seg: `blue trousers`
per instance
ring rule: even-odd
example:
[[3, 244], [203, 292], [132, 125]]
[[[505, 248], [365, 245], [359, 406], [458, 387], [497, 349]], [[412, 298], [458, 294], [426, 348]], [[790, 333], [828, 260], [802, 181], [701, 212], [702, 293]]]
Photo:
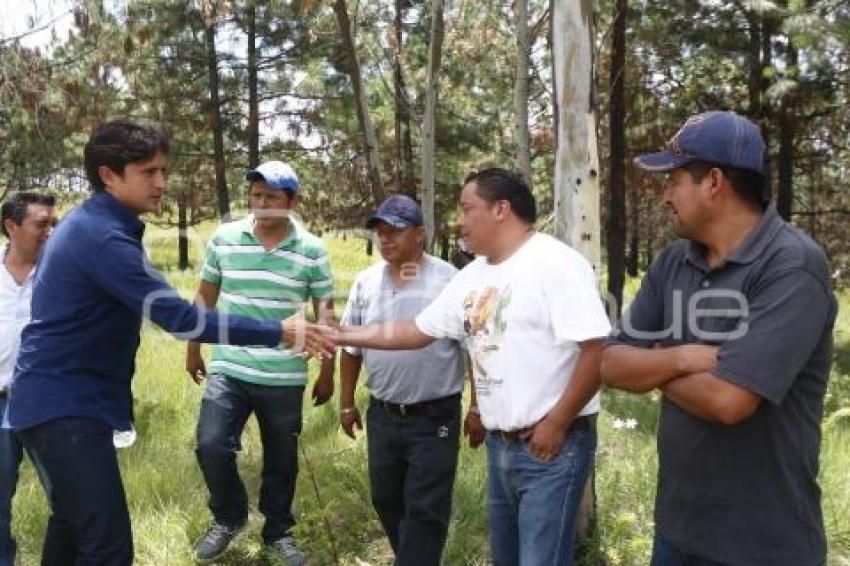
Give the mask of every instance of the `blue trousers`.
[[247, 494], [237, 469], [237, 455], [241, 448], [241, 436], [248, 418], [253, 412], [257, 418], [263, 449], [263, 463], [259, 502], [259, 509], [266, 519], [262, 532], [264, 543], [271, 543], [289, 534], [295, 522], [291, 507], [294, 496], [298, 469], [298, 437], [301, 431], [304, 386], [273, 386], [252, 384], [219, 374], [210, 374], [207, 379], [196, 432], [196, 455], [209, 492], [209, 507], [217, 523], [233, 528], [244, 525], [248, 516]]
[[540, 460], [531, 454], [527, 443], [519, 439], [507, 441], [492, 433], [487, 435], [489, 490], [490, 545], [494, 566], [570, 566], [573, 562], [577, 514], [586, 481], [594, 462], [597, 439], [595, 424], [583, 428], [569, 431], [557, 456], [549, 461]]
[[114, 445], [112, 428], [104, 422], [92, 418], [59, 418], [18, 433], [25, 446], [42, 465], [50, 486], [49, 495], [52, 511], [48, 524], [42, 555], [42, 566], [126, 566], [133, 562], [133, 544], [129, 514]]

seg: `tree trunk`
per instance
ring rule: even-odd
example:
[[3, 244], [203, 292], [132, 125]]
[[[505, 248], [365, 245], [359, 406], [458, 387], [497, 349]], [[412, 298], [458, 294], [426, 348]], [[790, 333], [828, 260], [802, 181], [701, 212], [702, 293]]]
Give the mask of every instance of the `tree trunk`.
[[[554, 54], [555, 48], [553, 15], [555, 10], [555, 5], [558, 0], [549, 0], [549, 23], [547, 37], [547, 44], [550, 52]], [[559, 109], [557, 96], [552, 96], [553, 112], [553, 129], [554, 147], [558, 148], [559, 122]], [[552, 89], [554, 93], [558, 93], [558, 78], [554, 72], [552, 74]], [[554, 174], [551, 177], [551, 188], [553, 196], [555, 191], [555, 185]]]
[[423, 118], [421, 138], [421, 151], [422, 205], [427, 238], [427, 249], [431, 250], [433, 245], [435, 222], [435, 167], [434, 162], [435, 144], [436, 110], [438, 91], [438, 78], [441, 61], [443, 34], [443, 0], [433, 0], [429, 54], [429, 64], [427, 73], [425, 99], [425, 109]]
[[258, 58], [256, 44], [256, 8], [252, 0], [246, 9], [247, 29], [247, 54], [249, 102], [248, 137], [248, 165], [251, 170], [259, 164], [259, 114], [258, 91]]
[[555, 10], [553, 14], [554, 44], [553, 58], [557, 89], [558, 140], [555, 163], [555, 235], [582, 253], [599, 273], [601, 251], [600, 246], [600, 214], [597, 146], [592, 87], [592, 0], [555, 0]]
[[757, 12], [747, 9], [745, 14], [749, 27], [749, 65], [748, 86], [749, 104], [748, 113], [750, 117], [756, 119], [760, 116], [761, 110], [761, 87], [762, 77], [761, 54], [762, 50], [761, 29], [761, 19]]
[[217, 63], [216, 40], [216, 11], [213, 5], [211, 15], [206, 23], [205, 34], [205, 39], [207, 50], [208, 76], [210, 97], [209, 113], [213, 132], [214, 144], [214, 165], [219, 214], [222, 220], [228, 221], [230, 217], [230, 207], [226, 176], [226, 168], [224, 146], [224, 131], [221, 113], [219, 90], [219, 72]]
[[[779, 130], [778, 180], [777, 203], [777, 209], [782, 218], [789, 221], [793, 212], [793, 201], [794, 191], [793, 182], [794, 162], [795, 158], [794, 151], [796, 102], [796, 86], [783, 95], [781, 104]], [[796, 69], [798, 62], [798, 54], [789, 37], [789, 42], [786, 52], [786, 72], [788, 76], [796, 78]]]
[[399, 187], [402, 191], [415, 196], [415, 188], [411, 182], [413, 176], [412, 165], [412, 137], [410, 123], [410, 109], [404, 79], [402, 66], [403, 52], [403, 30], [402, 30], [405, 0], [395, 0], [394, 37], [395, 48], [394, 52], [393, 69], [394, 98], [395, 106], [395, 128], [396, 176]]
[[377, 200], [382, 200], [384, 193], [383, 186], [381, 180], [379, 150], [376, 136], [369, 112], [367, 92], [363, 83], [359, 62], [355, 48], [353, 32], [345, 0], [334, 0], [333, 7], [339, 25], [343, 48], [357, 108], [357, 116], [364, 144], [364, 151], [367, 163], [367, 172], [373, 195]]
[[645, 267], [648, 271], [654, 260], [655, 219], [655, 215], [653, 213], [652, 206], [650, 206], [644, 211], [645, 217], [647, 220], [645, 233], [646, 237], [645, 256]]
[[187, 211], [186, 195], [185, 191], [181, 191], [178, 196], [177, 202], [178, 206], [178, 266], [180, 270], [186, 270], [189, 266], [188, 245], [189, 247], [188, 234]]
[[608, 274], [608, 292], [615, 302], [617, 316], [621, 315], [625, 274], [626, 209], [625, 194], [625, 97], [624, 91], [625, 69], [625, 40], [627, 5], [627, 0], [617, 0], [614, 6], [614, 20], [610, 82], [611, 99], [609, 124], [610, 140], [609, 211], [606, 237]]
[[770, 196], [771, 174], [772, 167], [770, 151], [771, 121], [771, 105], [767, 93], [771, 80], [767, 75], [767, 68], [772, 65], [773, 54], [772, 45], [773, 34], [776, 24], [776, 20], [770, 16], [762, 15], [761, 35], [762, 43], [761, 63], [759, 69], [760, 81], [760, 97], [761, 105], [758, 114], [755, 118], [762, 134], [765, 145], [764, 160], [764, 165], [767, 176], [766, 191]]
[[516, 72], [514, 94], [515, 112], [516, 116], [515, 131], [517, 158], [517, 169], [530, 188], [532, 187], [532, 176], [530, 158], [528, 118], [528, 101], [529, 95], [528, 72], [529, 52], [528, 15], [528, 0], [515, 0], [514, 5], [517, 37], [516, 66]]
[[[598, 169], [598, 160], [592, 87], [593, 53], [592, 32], [593, 0], [553, 0], [552, 25], [556, 112], [557, 140], [554, 179], [555, 235], [582, 253], [598, 274], [600, 263], [600, 223]], [[578, 518], [579, 549], [592, 553], [587, 544], [591, 537], [595, 516], [594, 479], [591, 475], [585, 488]]]
[[639, 272], [639, 248], [640, 244], [639, 231], [637, 222], [637, 218], [633, 215], [633, 224], [631, 230], [628, 258], [626, 264], [627, 268], [627, 272], [630, 277], [637, 277]]

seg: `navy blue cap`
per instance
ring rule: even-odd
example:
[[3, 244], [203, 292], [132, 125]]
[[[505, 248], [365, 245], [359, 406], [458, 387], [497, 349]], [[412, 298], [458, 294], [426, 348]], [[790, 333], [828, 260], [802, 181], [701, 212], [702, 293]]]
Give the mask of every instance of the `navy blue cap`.
[[691, 116], [673, 138], [668, 141], [664, 151], [639, 156], [634, 159], [635, 166], [652, 173], [668, 172], [694, 161], [700, 161], [754, 171], [765, 175], [764, 159], [765, 145], [758, 126], [746, 118], [730, 111], [711, 111]]
[[373, 216], [366, 222], [366, 229], [372, 229], [380, 222], [384, 222], [396, 228], [405, 228], [413, 226], [421, 226], [424, 224], [423, 215], [420, 205], [413, 199], [405, 195], [400, 195], [396, 194], [389, 197], [382, 202]]
[[249, 181], [263, 181], [270, 189], [284, 191], [292, 193], [297, 193], [299, 188], [299, 183], [298, 178], [294, 170], [288, 165], [279, 161], [270, 161], [260, 164], [256, 169], [247, 171], [246, 178]]

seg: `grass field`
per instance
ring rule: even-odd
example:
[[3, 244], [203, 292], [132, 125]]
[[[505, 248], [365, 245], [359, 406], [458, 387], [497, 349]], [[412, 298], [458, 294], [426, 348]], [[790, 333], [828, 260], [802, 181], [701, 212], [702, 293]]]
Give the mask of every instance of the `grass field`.
[[[138, 442], [119, 453], [133, 524], [137, 563], [152, 566], [192, 564], [190, 548], [209, 520], [205, 488], [193, 454], [193, 434], [202, 391], [184, 372], [185, 345], [146, 323], [137, 361], [137, 374], [133, 384]], [[295, 505], [298, 524], [296, 537], [312, 557], [311, 564], [388, 564], [389, 548], [369, 501], [364, 434], [352, 442], [337, 427], [336, 399], [322, 408], [305, 407], [300, 474]], [[647, 565], [653, 529], [652, 514], [656, 469], [654, 432], [657, 419], [657, 399], [606, 391], [600, 425], [597, 484], [598, 502], [598, 545], [608, 565]], [[850, 315], [843, 309], [836, 333], [837, 351], [825, 418], [821, 482], [832, 566], [850, 565]], [[487, 563], [484, 451], [462, 448], [454, 498], [454, 515], [444, 563], [450, 565]], [[261, 452], [256, 426], [251, 420], [244, 438], [240, 464], [254, 506], [247, 530], [220, 564], [271, 564], [262, 551], [259, 533], [263, 518], [256, 510]], [[14, 526], [23, 565], [37, 564], [47, 515], [46, 502], [30, 465], [25, 465], [14, 507]], [[146, 238], [153, 262], [164, 269], [172, 283], [190, 296], [197, 282], [196, 270], [177, 272], [175, 231], [148, 230]], [[340, 297], [344, 297], [355, 273], [369, 263], [362, 240], [328, 239]], [[196, 267], [211, 226], [207, 226], [191, 239], [190, 254]], [[615, 427], [616, 419], [636, 419], [635, 428]], [[843, 305], [850, 305], [850, 293], [842, 294]], [[359, 402], [365, 402], [365, 391], [359, 390]]]

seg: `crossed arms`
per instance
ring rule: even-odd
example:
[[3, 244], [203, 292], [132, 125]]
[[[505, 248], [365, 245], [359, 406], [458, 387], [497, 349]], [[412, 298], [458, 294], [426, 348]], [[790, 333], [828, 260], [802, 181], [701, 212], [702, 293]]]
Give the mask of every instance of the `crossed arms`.
[[603, 381], [607, 386], [636, 393], [659, 389], [671, 401], [686, 411], [703, 419], [729, 425], [737, 424], [754, 414], [762, 398], [747, 389], [715, 376], [712, 372], [716, 365], [719, 348], [714, 346], [689, 344], [666, 348], [655, 347], [651, 349], [625, 345], [613, 345], [606, 348], [602, 354], [601, 371]]

